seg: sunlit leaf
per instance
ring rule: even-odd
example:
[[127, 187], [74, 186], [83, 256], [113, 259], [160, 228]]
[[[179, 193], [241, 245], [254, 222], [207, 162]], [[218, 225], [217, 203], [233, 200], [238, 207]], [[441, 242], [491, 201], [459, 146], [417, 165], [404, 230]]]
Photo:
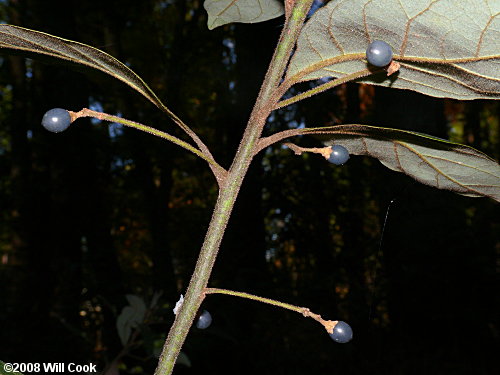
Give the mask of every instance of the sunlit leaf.
[[0, 48], [24, 51], [32, 53], [46, 55], [91, 67], [108, 74], [125, 83], [140, 93], [158, 107], [166, 112], [171, 113], [142, 79], [128, 67], [113, 57], [98, 49], [81, 43], [61, 38], [37, 31], [10, 25], [0, 25]]
[[461, 99], [500, 99], [500, 0], [332, 0], [313, 15], [302, 31], [286, 77], [294, 82], [330, 77], [338, 78], [368, 69], [364, 51], [372, 40], [383, 40], [392, 47], [395, 60], [401, 64], [400, 71], [388, 77], [384, 70], [359, 81], [397, 88], [414, 90], [427, 95]]
[[213, 29], [222, 25], [235, 22], [246, 23], [256, 23], [279, 17], [284, 13], [284, 9], [283, 2], [278, 0], [205, 0], [204, 6], [208, 14], [208, 28]]
[[494, 160], [473, 148], [415, 132], [360, 125], [341, 125], [331, 127], [302, 129], [299, 134], [318, 134], [324, 137], [326, 145], [338, 144], [347, 148], [350, 154], [371, 156], [380, 160], [386, 167], [410, 176], [422, 183], [436, 188], [449, 190], [461, 194], [474, 197], [487, 196], [500, 202], [500, 165]]

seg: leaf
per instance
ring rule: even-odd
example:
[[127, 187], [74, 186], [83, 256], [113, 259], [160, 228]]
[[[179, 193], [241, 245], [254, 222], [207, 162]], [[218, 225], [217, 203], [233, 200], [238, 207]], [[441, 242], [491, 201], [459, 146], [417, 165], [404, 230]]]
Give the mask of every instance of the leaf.
[[134, 320], [133, 318], [134, 314], [134, 310], [129, 306], [125, 306], [119, 316], [118, 316], [116, 324], [121, 343], [125, 346], [129, 339], [132, 332], [133, 327], [132, 325]]
[[141, 297], [133, 295], [128, 294], [126, 297], [130, 305], [124, 307], [116, 322], [118, 332], [122, 345], [126, 345], [130, 338], [133, 329], [139, 325], [144, 321], [145, 314], [147, 309], [145, 304]]
[[281, 16], [284, 12], [284, 7], [282, 2], [278, 0], [205, 0], [204, 6], [208, 14], [208, 28], [211, 30], [219, 26], [235, 22], [248, 23], [254, 23], [261, 22]]
[[147, 309], [146, 305], [144, 301], [141, 297], [134, 295], [129, 294], [125, 296], [131, 306], [136, 312], [136, 314], [140, 317], [140, 321], [142, 321], [143, 320]]
[[419, 182], [440, 189], [450, 190], [457, 193], [473, 197], [488, 196], [500, 202], [500, 166], [497, 162], [486, 155], [470, 147], [447, 141], [431, 136], [409, 131], [361, 125], [341, 125], [330, 127], [301, 129], [300, 134], [316, 134], [326, 138], [325, 145], [339, 144], [347, 148], [350, 154], [359, 155], [366, 155], [379, 159], [382, 164], [395, 171], [403, 173], [412, 177]]
[[0, 27], [0, 48], [4, 48], [29, 52], [39, 54], [46, 55], [95, 68], [125, 83], [141, 94], [158, 107], [171, 115], [170, 110], [165, 106], [147, 84], [135, 73], [125, 65], [113, 57], [98, 49], [81, 43], [61, 38], [37, 31], [10, 25], [2, 24]]
[[330, 77], [340, 77], [372, 68], [366, 63], [365, 52], [368, 44], [374, 40], [383, 40], [392, 47], [395, 60], [401, 64], [400, 71], [388, 77], [386, 71], [380, 71], [357, 81], [390, 87], [413, 90], [430, 96], [463, 99], [500, 99], [500, 1], [496, 0], [333, 0], [314, 14], [304, 27], [298, 39], [296, 52], [291, 61], [286, 77], [294, 82]]

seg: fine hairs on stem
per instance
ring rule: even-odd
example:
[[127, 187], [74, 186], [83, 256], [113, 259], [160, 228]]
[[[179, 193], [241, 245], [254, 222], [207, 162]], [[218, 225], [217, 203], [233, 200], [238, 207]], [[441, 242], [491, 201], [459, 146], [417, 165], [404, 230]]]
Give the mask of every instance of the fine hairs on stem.
[[224, 294], [248, 299], [269, 304], [286, 309], [300, 313], [305, 317], [309, 317], [317, 321], [324, 326], [328, 333], [332, 334], [334, 329], [338, 322], [339, 321], [335, 321], [325, 320], [318, 314], [311, 312], [309, 308], [301, 307], [267, 298], [254, 295], [248, 293], [229, 290], [225, 289], [215, 288], [205, 288], [203, 294]]
[[72, 122], [79, 118], [86, 117], [90, 117], [98, 119], [102, 121], [106, 121], [119, 123], [125, 126], [139, 130], [167, 140], [191, 152], [207, 162], [212, 170], [219, 184], [220, 185], [227, 174], [227, 171], [215, 161], [213, 157], [208, 150], [203, 149], [199, 149], [180, 139], [167, 133], [146, 125], [133, 121], [101, 112], [99, 112], [86, 108], [84, 108], [77, 112], [68, 111], [71, 117]]

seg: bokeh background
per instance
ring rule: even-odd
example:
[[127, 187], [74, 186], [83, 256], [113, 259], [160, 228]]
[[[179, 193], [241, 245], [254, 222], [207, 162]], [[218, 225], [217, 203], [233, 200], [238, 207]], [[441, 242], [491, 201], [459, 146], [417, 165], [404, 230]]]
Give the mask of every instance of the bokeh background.
[[[310, 308], [326, 318], [347, 321], [354, 329], [354, 341], [344, 345], [335, 344], [318, 323], [293, 312], [229, 296], [211, 295], [202, 304], [213, 316], [213, 326], [204, 331], [193, 329], [184, 347], [184, 364], [177, 365], [174, 374], [497, 374], [498, 316], [497, 282], [500, 223], [498, 204], [488, 199], [474, 199], [423, 186], [382, 166], [376, 159], [353, 156], [345, 166], [335, 167], [316, 155], [298, 156], [275, 144], [255, 158], [240, 193], [209, 286], [243, 291]], [[76, 111], [88, 107], [144, 123], [186, 138], [160, 111], [127, 86], [93, 70], [37, 56], [19, 56], [0, 49], [0, 360], [7, 362], [93, 362], [102, 371], [115, 361], [121, 374], [152, 374], [157, 364], [157, 353], [174, 318], [171, 309], [187, 287], [211, 214], [218, 190], [206, 163], [166, 141], [114, 124], [79, 118], [65, 133], [51, 134], [39, 125], [47, 109], [58, 107]], [[230, 165], [280, 32], [283, 18], [253, 25], [233, 24], [209, 31], [202, 0], [82, 1], [4, 0], [0, 2], [0, 21], [31, 28], [98, 47], [132, 67], [153, 89], [165, 103], [200, 135], [223, 167]], [[499, 160], [500, 141], [499, 102], [481, 100], [468, 102], [430, 98], [416, 93], [350, 83], [272, 114], [265, 134], [295, 127], [358, 123], [415, 130], [471, 145]], [[149, 305], [154, 296], [160, 297], [124, 352], [116, 321], [127, 303], [126, 295], [135, 295]], [[296, 140], [303, 145], [320, 145], [315, 138]]]

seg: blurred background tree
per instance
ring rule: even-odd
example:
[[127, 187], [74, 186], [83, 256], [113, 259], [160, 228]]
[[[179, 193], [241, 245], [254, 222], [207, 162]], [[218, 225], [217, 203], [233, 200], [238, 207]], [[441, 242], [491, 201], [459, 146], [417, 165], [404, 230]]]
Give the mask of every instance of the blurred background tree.
[[[215, 320], [207, 331], [192, 331], [183, 350], [192, 366], [177, 365], [176, 374], [206, 373], [317, 374], [335, 371], [346, 374], [493, 374], [498, 330], [495, 259], [500, 245], [498, 207], [492, 200], [468, 198], [422, 186], [381, 166], [375, 159], [354, 156], [345, 166], [335, 167], [312, 155], [296, 156], [287, 149], [274, 145], [254, 161], [239, 197], [214, 270], [211, 286], [245, 291], [308, 307], [328, 318], [348, 321], [354, 329], [354, 341], [345, 345], [335, 345], [321, 327], [297, 314], [226, 296], [210, 296], [203, 302]], [[121, 373], [153, 373], [157, 360], [154, 355], [173, 320], [171, 309], [188, 284], [218, 191], [206, 164], [169, 143], [118, 125], [80, 119], [63, 134], [49, 134], [39, 125], [44, 112], [56, 106], [75, 111], [87, 106], [176, 133], [175, 127], [157, 109], [126, 86], [92, 70], [34, 56], [16, 56], [0, 50], [0, 322], [0, 359], [9, 362], [94, 362], [102, 369], [123, 350], [116, 327], [116, 318], [127, 303], [126, 294], [136, 294], [149, 302], [155, 292], [163, 291], [157, 308], [139, 334], [136, 345], [121, 361]], [[253, 25], [233, 24], [208, 31], [202, 1], [61, 1], [10, 0], [0, 2], [0, 20], [95, 46], [123, 61], [142, 77], [177, 114], [198, 133], [224, 167], [230, 165], [280, 31], [282, 19]], [[275, 113], [269, 120], [268, 129], [358, 123], [415, 130], [469, 144], [499, 160], [500, 104], [492, 101], [462, 102], [429, 98], [415, 93], [349, 84]], [[303, 144], [318, 145], [317, 139], [302, 139]], [[390, 209], [382, 239], [384, 219], [390, 202]]]

